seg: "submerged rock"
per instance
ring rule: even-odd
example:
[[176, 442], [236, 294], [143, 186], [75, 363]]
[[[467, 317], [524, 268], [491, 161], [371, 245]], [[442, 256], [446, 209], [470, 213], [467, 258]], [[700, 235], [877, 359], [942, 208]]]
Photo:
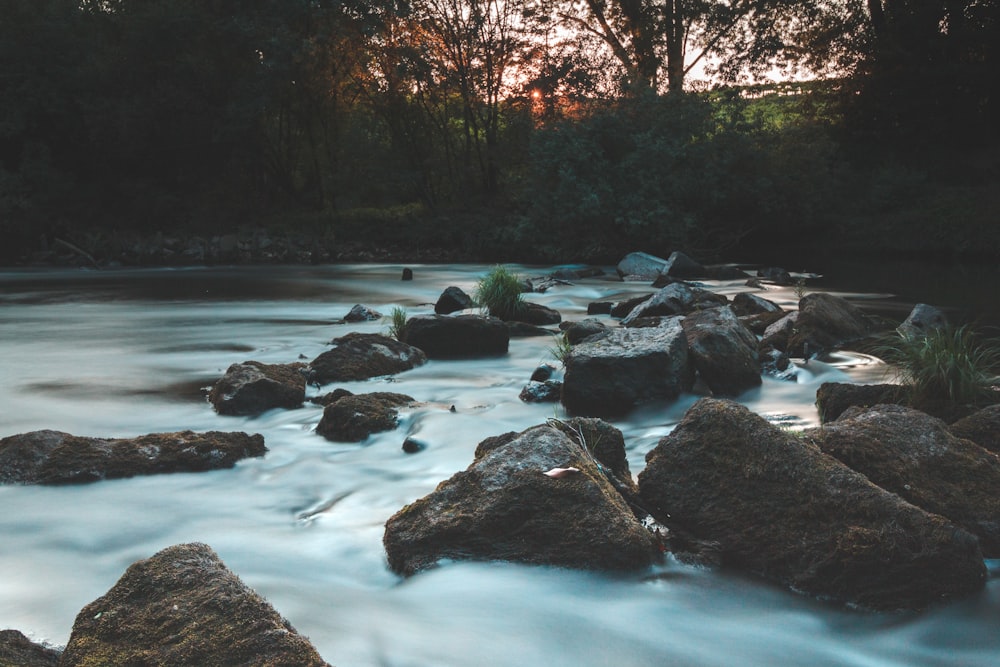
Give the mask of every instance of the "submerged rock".
[[209, 395], [209, 400], [220, 415], [258, 415], [270, 409], [277, 408], [291, 409], [301, 406], [305, 398], [306, 381], [303, 372], [304, 364], [266, 364], [255, 361], [247, 361], [242, 363], [232, 364], [221, 379], [215, 383]]
[[375, 392], [371, 393], [344, 396], [326, 406], [322, 417], [315, 431], [328, 440], [339, 442], [361, 442], [373, 433], [392, 430], [397, 427], [398, 413], [396, 409], [413, 403], [414, 399], [407, 395], [389, 392]]
[[129, 439], [108, 439], [76, 436], [58, 431], [44, 430], [6, 437], [0, 440], [0, 483], [15, 484], [51, 484], [82, 483], [143, 475], [178, 472], [195, 472], [232, 467], [242, 458], [262, 456], [266, 451], [263, 438], [260, 434], [251, 435], [241, 432], [217, 432], [195, 433], [191, 431], [151, 434]]
[[497, 439], [488, 447], [479, 447], [477, 458], [468, 468], [440, 484], [433, 493], [401, 509], [386, 522], [384, 542], [391, 570], [409, 576], [446, 559], [501, 560], [599, 570], [636, 570], [650, 566], [658, 556], [658, 547], [652, 535], [639, 523], [620, 494], [581, 447], [556, 428], [539, 426], [515, 435]]
[[328, 667], [307, 639], [302, 636], [261, 597], [229, 570], [211, 548], [203, 544], [193, 543], [168, 547], [150, 558], [133, 563], [108, 592], [82, 609], [76, 618], [70, 639], [59, 663], [62, 667], [103, 667], [133, 665], [223, 665]]
[[835, 421], [820, 428], [807, 430], [803, 435], [821, 449], [867, 477], [874, 483], [926, 511], [941, 515], [977, 536], [983, 553], [988, 559], [1000, 556], [1000, 457], [970, 441], [954, 437], [943, 421], [913, 409], [897, 405], [878, 405], [871, 408], [851, 408]]
[[564, 361], [565, 367], [562, 398], [563, 405], [572, 413], [587, 416], [615, 416], [622, 415], [641, 403], [655, 400], [672, 399], [692, 387], [694, 372], [689, 358], [687, 341], [679, 320], [674, 320], [660, 327], [609, 329], [606, 335], [585, 340], [574, 346]]
[[21, 632], [13, 629], [0, 630], [0, 665], [7, 667], [55, 667], [59, 664], [60, 652], [35, 643], [30, 640]]
[[756, 336], [741, 324], [729, 307], [718, 307], [695, 312], [682, 320], [682, 326], [687, 340], [691, 358], [700, 377], [716, 396], [735, 396], [762, 383], [761, 376], [762, 369], [758, 353]]
[[703, 398], [688, 411], [679, 425], [646, 456], [647, 466], [638, 479], [644, 505], [661, 523], [680, 525], [701, 539], [717, 542], [722, 562], [781, 582], [797, 590], [877, 609], [915, 609], [981, 590], [987, 574], [976, 537], [943, 518], [920, 509], [878, 486], [813, 445], [773, 425], [733, 401]]
[[308, 376], [310, 383], [321, 385], [336, 382], [362, 380], [385, 375], [391, 375], [412, 369], [425, 363], [427, 358], [424, 352], [413, 346], [383, 335], [374, 334], [351, 333], [332, 341], [333, 349], [323, 352], [309, 364]]
[[406, 340], [421, 350], [430, 358], [471, 358], [507, 354], [510, 336], [509, 328], [503, 321], [496, 318], [473, 315], [444, 316], [440, 315], [421, 315], [410, 318], [406, 323], [405, 332]]

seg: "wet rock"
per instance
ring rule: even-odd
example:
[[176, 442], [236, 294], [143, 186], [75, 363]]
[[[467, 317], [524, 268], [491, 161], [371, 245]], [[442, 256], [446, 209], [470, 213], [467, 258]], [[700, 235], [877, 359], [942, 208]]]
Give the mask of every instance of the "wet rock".
[[787, 315], [783, 312], [769, 312], [765, 313], [760, 313], [752, 315], [740, 316], [739, 321], [756, 335], [761, 336], [765, 335], [767, 328], [781, 320]]
[[351, 333], [332, 341], [333, 349], [324, 352], [318, 356], [309, 364], [308, 377], [310, 383], [320, 385], [337, 382], [363, 380], [374, 377], [399, 373], [416, 367], [426, 362], [427, 357], [423, 351], [414, 346], [380, 334]]
[[904, 402], [905, 396], [902, 386], [893, 384], [858, 385], [846, 383], [832, 383], [828, 382], [822, 384], [817, 391], [816, 398], [816, 404], [819, 412], [820, 422], [824, 424], [836, 420], [848, 409], [852, 407], [870, 407], [878, 404], [899, 403]]
[[620, 416], [643, 402], [672, 399], [692, 387], [694, 371], [689, 358], [687, 341], [679, 321], [675, 319], [660, 327], [633, 329], [609, 329], [605, 336], [584, 341], [575, 346], [564, 361], [565, 366], [562, 402], [571, 413], [587, 416]]
[[549, 337], [553, 335], [553, 331], [547, 328], [523, 322], [515, 321], [506, 321], [505, 323], [507, 326], [510, 338], [539, 337]]
[[693, 311], [727, 304], [728, 300], [725, 296], [700, 288], [690, 286], [684, 283], [673, 283], [656, 292], [650, 299], [641, 303], [631, 310], [622, 320], [623, 326], [638, 318], [660, 316], [684, 315]]
[[766, 327], [762, 335], [760, 343], [761, 348], [768, 347], [776, 349], [782, 352], [786, 352], [790, 338], [794, 329], [799, 316], [799, 311], [793, 311]]
[[388, 431], [396, 428], [398, 423], [398, 413], [396, 409], [413, 403], [414, 399], [407, 395], [389, 392], [375, 392], [364, 394], [357, 394], [343, 397], [327, 406], [319, 423], [316, 428], [316, 432], [328, 440], [339, 442], [361, 442], [373, 433]]
[[561, 395], [562, 383], [555, 380], [540, 381], [530, 381], [521, 391], [519, 395], [519, 399], [524, 402], [530, 403], [549, 402], [559, 402]]
[[740, 323], [729, 306], [706, 309], [692, 313], [682, 320], [682, 325], [687, 341], [690, 355], [700, 378], [716, 396], [735, 396], [750, 388], [760, 386], [762, 370], [757, 350], [757, 337]]
[[555, 428], [541, 425], [477, 451], [479, 456], [470, 466], [439, 485], [432, 493], [403, 508], [387, 521], [383, 540], [391, 570], [408, 576], [446, 559], [501, 560], [599, 570], [636, 570], [648, 567], [657, 558], [657, 546], [651, 534], [638, 522], [619, 493], [580, 446]]
[[553, 373], [557, 370], [556, 367], [548, 363], [541, 364], [535, 369], [529, 379], [534, 382], [544, 382], [552, 377]]
[[408, 454], [415, 454], [427, 448], [427, 444], [419, 440], [412, 437], [407, 437], [402, 444], [402, 450]]
[[652, 281], [668, 266], [668, 260], [643, 252], [632, 252], [625, 256], [616, 266], [616, 270], [620, 277], [641, 281], [645, 280]]
[[448, 286], [439, 297], [435, 305], [434, 311], [436, 314], [445, 315], [455, 312], [472, 308], [474, 304], [470, 296], [457, 286]]
[[414, 276], [412, 269], [408, 268], [403, 268], [401, 276], [401, 281], [412, 281]]
[[765, 267], [757, 271], [757, 277], [761, 278], [777, 285], [786, 286], [791, 285], [793, 281], [789, 272], [783, 268], [777, 267]]
[[1000, 455], [1000, 405], [993, 405], [980, 410], [951, 424], [950, 430], [956, 437], [969, 440], [986, 449]]
[[132, 564], [111, 590], [82, 609], [76, 618], [70, 639], [59, 665], [65, 667], [104, 667], [116, 665], [277, 665], [327, 666], [314, 647], [263, 599], [228, 569], [211, 548], [204, 544], [192, 543], [169, 547], [149, 558]]
[[506, 354], [509, 346], [510, 335], [507, 325], [499, 319], [470, 314], [457, 316], [421, 315], [409, 318], [406, 325], [406, 340], [424, 352], [430, 358], [463, 358], [492, 356]]
[[197, 472], [232, 467], [242, 458], [262, 456], [266, 451], [263, 438], [260, 434], [251, 435], [241, 432], [217, 432], [195, 433], [191, 431], [152, 434], [126, 439], [110, 439], [75, 436], [64, 432], [41, 430], [0, 439], [0, 484], [50, 484], [83, 483], [142, 475], [181, 472]]
[[903, 337], [910, 338], [921, 336], [925, 336], [933, 331], [939, 330], [948, 327], [948, 322], [946, 316], [940, 309], [923, 303], [917, 303], [906, 319], [897, 329], [898, 333]]
[[871, 408], [851, 408], [835, 421], [820, 428], [807, 430], [803, 435], [821, 449], [869, 478], [872, 482], [929, 512], [943, 516], [978, 537], [983, 555], [989, 559], [1000, 556], [1000, 457], [972, 442], [955, 437], [942, 421], [913, 409], [897, 405], [878, 405]]
[[750, 292], [740, 292], [734, 296], [732, 306], [733, 311], [739, 316], [755, 315], [765, 313], [782, 313], [783, 309], [775, 303]]
[[564, 420], [549, 419], [549, 425], [561, 431], [581, 446], [586, 448], [611, 475], [609, 479], [618, 491], [628, 500], [629, 496], [638, 494], [638, 488], [632, 476], [628, 462], [623, 433], [615, 426], [599, 418], [574, 417]]
[[350, 323], [373, 321], [381, 319], [384, 316], [379, 312], [369, 307], [360, 304], [356, 304], [351, 309], [344, 317], [344, 321]]
[[978, 591], [985, 583], [986, 572], [977, 538], [939, 516], [927, 513], [878, 486], [809, 443], [773, 425], [733, 401], [703, 398], [688, 411], [679, 425], [646, 456], [647, 466], [637, 479], [645, 506], [661, 523], [681, 525], [701, 539], [718, 542], [722, 562], [781, 582], [796, 590], [881, 610], [916, 609]]
[[654, 294], [648, 294], [627, 299], [623, 301], [614, 303], [609, 312], [612, 317], [621, 319], [629, 315], [636, 307], [652, 298]]
[[538, 326], [542, 326], [558, 324], [561, 320], [561, 314], [556, 310], [540, 304], [531, 302], [525, 302], [523, 308], [515, 315], [509, 319], [520, 322]]
[[737, 266], [731, 265], [723, 265], [719, 266], [714, 266], [706, 267], [707, 270], [706, 277], [715, 280], [744, 280], [748, 278], [748, 274], [742, 269]]
[[600, 320], [588, 318], [576, 322], [570, 323], [563, 331], [567, 341], [572, 345], [578, 344], [580, 342], [591, 336], [598, 335], [602, 335], [609, 330]]
[[301, 406], [305, 398], [306, 381], [303, 372], [306, 366], [300, 363], [292, 364], [266, 364], [255, 361], [247, 361], [242, 363], [232, 364], [221, 379], [216, 382], [209, 395], [209, 400], [220, 415], [257, 415], [274, 408], [292, 409]]
[[761, 363], [762, 373], [783, 381], [796, 381], [797, 378], [790, 360], [784, 353], [769, 346], [767, 347], [761, 347], [758, 352]]
[[11, 667], [55, 667], [59, 664], [60, 652], [35, 643], [30, 640], [21, 632], [13, 629], [0, 630], [0, 665]]
[[744, 284], [747, 287], [758, 289], [766, 289], [765, 285], [761, 279], [756, 277], [751, 277], [746, 280]]
[[603, 314], [607, 315], [611, 314], [611, 310], [614, 305], [613, 302], [608, 302], [592, 302], [588, 304], [587, 311], [587, 315], [596, 315]]
[[317, 405], [325, 406], [329, 405], [346, 396], [351, 396], [355, 394], [344, 388], [338, 388], [330, 392], [317, 396], [310, 399], [310, 402]]
[[583, 267], [577, 268], [563, 267], [557, 269], [552, 272], [551, 277], [558, 280], [571, 281], [594, 277], [603, 276], [605, 271], [597, 267]]
[[658, 275], [678, 279], [684, 279], [703, 278], [707, 276], [708, 271], [704, 266], [684, 253], [679, 251], [674, 251], [668, 258], [666, 264]]
[[785, 351], [791, 356], [807, 358], [817, 353], [837, 348], [845, 343], [864, 338], [872, 331], [868, 321], [860, 310], [841, 297], [825, 293], [812, 293], [803, 297], [799, 303], [799, 314]]

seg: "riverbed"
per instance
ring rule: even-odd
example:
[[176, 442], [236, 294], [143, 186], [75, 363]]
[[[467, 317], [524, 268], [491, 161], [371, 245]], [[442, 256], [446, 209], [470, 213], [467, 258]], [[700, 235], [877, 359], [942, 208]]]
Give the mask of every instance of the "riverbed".
[[[565, 414], [557, 404], [524, 404], [517, 396], [536, 366], [554, 360], [555, 340], [548, 336], [512, 339], [508, 355], [486, 359], [433, 362], [393, 377], [308, 389], [311, 396], [342, 387], [354, 392], [392, 391], [410, 394], [422, 405], [404, 411], [399, 428], [356, 444], [330, 443], [314, 432], [323, 411], [318, 405], [269, 412], [255, 418], [217, 416], [205, 397], [207, 389], [236, 361], [289, 362], [314, 359], [334, 338], [352, 331], [386, 333], [389, 320], [347, 325], [336, 322], [359, 302], [388, 315], [397, 306], [411, 315], [430, 313], [442, 289], [453, 284], [470, 293], [489, 265], [412, 265], [414, 281], [400, 281], [402, 265], [292, 266], [85, 270], [27, 269], [0, 270], [0, 437], [43, 428], [89, 436], [122, 437], [185, 429], [261, 432], [269, 451], [230, 470], [152, 476], [63, 487], [0, 486], [0, 628], [17, 628], [36, 641], [65, 646], [77, 611], [109, 589], [130, 564], [175, 543], [207, 542], [243, 581], [267, 598], [333, 665], [349, 666], [613, 665], [656, 666], [791, 665], [876, 667], [934, 665], [993, 666], [1000, 657], [1000, 584], [995, 573], [977, 596], [921, 613], [875, 614], [817, 601], [751, 577], [668, 561], [646, 572], [624, 576], [501, 563], [449, 563], [404, 581], [388, 570], [381, 541], [385, 519], [470, 463], [477, 443], [489, 436], [525, 428]], [[884, 382], [886, 368], [863, 354], [843, 353], [796, 364], [794, 381], [769, 378], [737, 400], [788, 429], [818, 425], [814, 392], [823, 381]], [[564, 320], [583, 319], [590, 301], [612, 301], [652, 291], [647, 284], [619, 282], [611, 266], [604, 274], [526, 297], [560, 311]], [[624, 432], [633, 475], [642, 470], [645, 455], [699, 397], [691, 393], [674, 402], [644, 406], [614, 424]], [[891, 291], [864, 292], [846, 279], [809, 277], [807, 289], [832, 291], [870, 310], [903, 318], [913, 302]], [[793, 287], [774, 287], [760, 294], [789, 309], [798, 301]], [[706, 281], [707, 287], [730, 296], [748, 289], [738, 281]], [[524, 277], [547, 275], [553, 267], [508, 266]], [[408, 435], [427, 445], [417, 454], [406, 454], [400, 446]]]

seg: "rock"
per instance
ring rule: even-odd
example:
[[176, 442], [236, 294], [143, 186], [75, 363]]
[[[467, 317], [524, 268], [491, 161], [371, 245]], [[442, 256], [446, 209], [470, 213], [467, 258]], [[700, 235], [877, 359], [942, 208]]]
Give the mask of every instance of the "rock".
[[561, 395], [562, 383], [554, 380], [548, 380], [544, 381], [530, 381], [521, 391], [519, 395], [519, 399], [524, 402], [530, 403], [547, 402], [559, 402]]
[[415, 454], [427, 448], [427, 444], [412, 437], [407, 437], [402, 444], [402, 450], [408, 454]]
[[660, 275], [667, 276], [672, 278], [683, 279], [703, 278], [707, 276], [708, 271], [704, 266], [687, 255], [679, 251], [674, 251], [669, 257], [664, 268], [660, 271]]
[[624, 437], [621, 431], [613, 425], [599, 418], [574, 417], [566, 420], [551, 419], [548, 424], [558, 429], [592, 453], [599, 463], [612, 475], [609, 479], [618, 491], [628, 500], [630, 496], [637, 496], [638, 488], [632, 476], [628, 463]]
[[684, 283], [673, 283], [656, 292], [651, 298], [641, 303], [631, 310], [622, 320], [622, 325], [627, 325], [635, 319], [645, 317], [683, 315], [698, 309], [703, 309], [727, 304], [728, 300], [724, 295], [720, 295], [701, 288], [690, 286]]
[[761, 385], [761, 366], [757, 350], [757, 337], [740, 323], [731, 309], [726, 306], [697, 311], [687, 316], [681, 322], [687, 340], [690, 356], [701, 379], [716, 396], [736, 396], [748, 389]]
[[561, 279], [550, 276], [548, 277], [541, 277], [530, 279], [526, 281], [530, 289], [524, 290], [528, 292], [543, 293], [556, 286], [567, 286], [573, 284], [565, 279]]
[[637, 479], [645, 507], [662, 523], [681, 525], [699, 538], [717, 542], [723, 562], [780, 582], [796, 590], [880, 610], [917, 609], [981, 590], [987, 575], [976, 537], [938, 516], [927, 513], [878, 486], [809, 443], [773, 425], [733, 401], [703, 398], [688, 411], [679, 425], [646, 456], [647, 466]]
[[799, 314], [785, 351], [791, 356], [808, 358], [815, 354], [836, 348], [848, 342], [860, 339], [868, 335], [871, 329], [867, 320], [860, 310], [841, 297], [825, 293], [812, 293], [803, 297], [799, 303]]
[[31, 641], [21, 632], [13, 629], [0, 630], [0, 665], [11, 667], [55, 667], [59, 664], [60, 652], [35, 643]]
[[639, 305], [651, 299], [654, 294], [649, 294], [627, 299], [623, 301], [614, 303], [609, 311], [610, 315], [615, 318], [624, 318]]
[[276, 665], [327, 666], [314, 647], [277, 613], [269, 603], [248, 587], [228, 569], [211, 548], [203, 544], [193, 543], [168, 547], [150, 558], [133, 563], [110, 591], [82, 609], [76, 618], [70, 639], [60, 662], [61, 667], [104, 667], [112, 665]]
[[740, 322], [756, 335], [760, 336], [764, 335], [768, 327], [786, 317], [785, 312], [775, 312], [771, 313], [760, 313], [752, 315], [739, 316]]
[[517, 321], [506, 321], [505, 323], [507, 326], [510, 338], [539, 337], [550, 337], [554, 334], [552, 330], [544, 327]]
[[267, 451], [261, 434], [249, 435], [242, 432], [217, 432], [195, 433], [191, 431], [152, 434], [126, 439], [110, 439], [76, 436], [63, 432], [44, 430], [0, 438], [0, 484], [49, 484], [82, 483], [141, 475], [181, 472], [195, 472], [232, 467], [243, 458], [261, 456]]
[[421, 350], [431, 359], [445, 358], [480, 357], [506, 354], [509, 346], [510, 334], [507, 326], [499, 319], [472, 314], [453, 316], [429, 315], [420, 315], [409, 318], [406, 325], [406, 340]]
[[390, 569], [406, 577], [446, 559], [500, 560], [598, 570], [636, 571], [650, 566], [658, 556], [655, 539], [635, 518], [625, 501], [583, 449], [560, 431], [548, 426], [537, 426], [510, 438], [496, 439], [489, 448], [477, 448], [478, 458], [466, 469], [440, 484], [432, 493], [400, 510], [386, 522], [384, 541]]
[[983, 555], [989, 559], [1000, 556], [1000, 457], [972, 442], [955, 437], [943, 421], [907, 407], [896, 405], [878, 405], [871, 408], [851, 408], [835, 421], [820, 428], [804, 431], [804, 437], [884, 489], [929, 512], [943, 516], [978, 537]]
[[402, 273], [401, 278], [402, 281], [413, 281], [413, 270], [407, 267], [402, 269]]
[[614, 304], [611, 302], [592, 302], [588, 304], [587, 311], [587, 315], [597, 315], [602, 314], [609, 315]]
[[737, 266], [731, 265], [723, 265], [719, 266], [706, 267], [707, 270], [706, 277], [715, 280], [745, 280], [749, 277], [746, 272]]
[[407, 395], [389, 392], [373, 392], [343, 397], [325, 407], [321, 420], [316, 428], [316, 432], [328, 440], [339, 442], [361, 442], [373, 433], [392, 430], [397, 427], [398, 413], [396, 408], [412, 404], [415, 400]]
[[520, 322], [538, 326], [542, 326], [558, 324], [561, 320], [561, 314], [556, 310], [540, 304], [531, 302], [525, 302], [523, 307], [516, 315], [509, 319]]
[[783, 268], [777, 267], [765, 267], [757, 271], [757, 276], [778, 285], [784, 286], [791, 285], [793, 281], [789, 272]]
[[897, 333], [906, 338], [912, 338], [918, 336], [925, 336], [933, 331], [946, 328], [949, 324], [945, 315], [940, 309], [919, 302], [914, 307], [904, 322], [897, 329]]
[[623, 279], [628, 278], [635, 280], [654, 280], [668, 265], [668, 260], [642, 252], [632, 252], [625, 256], [616, 266], [616, 271]]
[[607, 332], [608, 328], [599, 320], [591, 318], [587, 318], [570, 324], [562, 331], [567, 341], [572, 345], [577, 344], [590, 336], [601, 335]]
[[694, 371], [689, 359], [687, 341], [679, 321], [673, 320], [661, 327], [636, 329], [609, 329], [605, 336], [584, 341], [575, 346], [564, 361], [565, 368], [562, 399], [564, 406], [572, 413], [589, 416], [620, 416], [643, 402], [674, 399], [682, 392], [691, 389]]
[[734, 296], [732, 306], [733, 311], [739, 316], [744, 316], [755, 315], [765, 313], [784, 313], [783, 309], [772, 301], [763, 298], [751, 292], [740, 292]]
[[274, 408], [292, 409], [301, 406], [305, 398], [306, 381], [303, 372], [304, 364], [266, 364], [255, 361], [248, 361], [230, 365], [224, 376], [215, 383], [209, 395], [209, 400], [220, 415], [247, 415], [254, 416]]
[[351, 333], [332, 341], [333, 348], [319, 355], [309, 364], [308, 377], [310, 383], [320, 385], [337, 382], [363, 380], [374, 377], [399, 373], [416, 367], [426, 362], [427, 358], [424, 352], [413, 345], [403, 343], [393, 338], [379, 334]]
[[766, 374], [780, 380], [791, 381], [796, 381], [797, 378], [789, 358], [782, 352], [772, 347], [767, 346], [759, 349], [758, 354], [761, 361], [762, 373]]
[[1000, 455], [1000, 405], [992, 405], [961, 419], [950, 425], [950, 432], [957, 437], [969, 440], [986, 449]]
[[784, 353], [787, 350], [789, 341], [799, 316], [799, 311], [793, 311], [766, 327], [762, 335], [760, 343], [761, 348], [768, 347], [776, 349]]
[[900, 385], [890, 384], [860, 385], [828, 382], [822, 384], [817, 391], [815, 401], [819, 412], [820, 422], [824, 424], [836, 420], [848, 409], [852, 407], [870, 407], [878, 404], [895, 403], [901, 403], [905, 398], [904, 390]]
[[470, 296], [457, 286], [448, 286], [439, 297], [435, 305], [434, 312], [437, 314], [444, 315], [474, 307], [474, 304]]
[[601, 276], [604, 275], [604, 271], [597, 267], [582, 267], [578, 268], [562, 267], [556, 269], [551, 273], [551, 277], [558, 280], [569, 281]]
[[382, 313], [363, 305], [356, 303], [344, 318], [345, 322], [351, 323], [380, 320], [383, 316]]
[[325, 406], [329, 405], [346, 396], [351, 396], [355, 394], [343, 388], [338, 388], [330, 392], [317, 396], [310, 399], [310, 402], [317, 405]]
[[544, 382], [552, 377], [553, 373], [557, 370], [554, 365], [547, 363], [541, 364], [535, 369], [530, 377], [530, 380], [536, 382]]

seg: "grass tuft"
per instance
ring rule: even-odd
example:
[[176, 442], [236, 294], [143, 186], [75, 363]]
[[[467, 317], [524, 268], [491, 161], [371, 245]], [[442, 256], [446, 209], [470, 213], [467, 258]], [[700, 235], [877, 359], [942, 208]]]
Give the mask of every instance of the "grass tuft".
[[490, 315], [505, 320], [513, 319], [522, 314], [526, 307], [522, 294], [522, 287], [519, 277], [501, 265], [497, 265], [485, 276], [478, 283], [475, 292], [475, 300], [481, 307], [485, 308]]
[[390, 325], [388, 333], [392, 337], [401, 342], [405, 342], [405, 329], [407, 321], [407, 312], [405, 308], [399, 307], [394, 307], [391, 312], [390, 317]]

